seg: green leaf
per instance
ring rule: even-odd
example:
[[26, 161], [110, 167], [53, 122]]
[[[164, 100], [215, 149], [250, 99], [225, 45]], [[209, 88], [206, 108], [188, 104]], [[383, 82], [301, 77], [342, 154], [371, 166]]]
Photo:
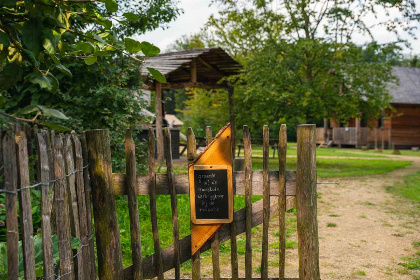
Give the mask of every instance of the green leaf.
[[125, 38], [125, 48], [128, 52], [133, 53], [138, 53], [141, 49], [142, 51], [141, 44], [141, 43], [133, 39], [129, 38]]
[[58, 36], [59, 34], [57, 32], [57, 36], [55, 36], [52, 30], [47, 28], [44, 28], [43, 32], [44, 38], [43, 46], [46, 51], [50, 54], [54, 54], [57, 48], [58, 40]]
[[43, 125], [55, 130], [62, 131], [71, 131], [71, 129], [67, 127], [60, 125], [48, 122], [41, 122], [40, 125]]
[[5, 102], [5, 97], [2, 95], [0, 95], [0, 108], [4, 108]]
[[162, 74], [157, 70], [153, 68], [149, 67], [147, 67], [147, 70], [152, 74], [153, 78], [159, 82], [163, 83], [167, 83], [165, 76]]
[[42, 111], [45, 116], [53, 117], [55, 118], [62, 119], [66, 120], [69, 119], [68, 117], [61, 112], [55, 109], [53, 109], [46, 107], [42, 105], [37, 105]]
[[85, 64], [90, 65], [91, 65], [97, 62], [97, 56], [91, 56], [87, 58], [84, 58], [84, 60]]
[[3, 32], [0, 32], [0, 44], [1, 44], [5, 47], [3, 48], [7, 48], [8, 47], [10, 43], [9, 38], [7, 34]]
[[59, 70], [61, 72], [65, 74], [70, 77], [72, 77], [72, 74], [70, 70], [63, 65], [61, 64], [56, 64], [55, 63], [54, 68]]
[[99, 21], [99, 25], [100, 24], [106, 28], [107, 29], [111, 29], [112, 25], [113, 25], [112, 21], [106, 19], [102, 19]]
[[117, 11], [118, 9], [118, 5], [116, 1], [114, 0], [106, 0], [105, 3], [106, 8], [109, 13], [113, 13]]
[[36, 105], [29, 105], [21, 109], [16, 112], [16, 115], [25, 115], [40, 111], [40, 108]]
[[39, 63], [36, 59], [33, 52], [29, 50], [25, 49], [23, 50], [31, 64], [36, 67], [39, 67]]
[[93, 54], [96, 56], [108, 56], [108, 52], [106, 51], [95, 51]]
[[91, 53], [94, 51], [94, 48], [91, 43], [80, 41], [76, 44], [75, 48], [76, 50], [81, 51], [86, 54]]
[[16, 83], [22, 79], [23, 71], [23, 69], [18, 64], [12, 63], [8, 63], [2, 70], [0, 73], [0, 89], [6, 90], [16, 85]]
[[130, 21], [137, 22], [139, 20], [139, 16], [133, 13], [132, 13], [126, 12], [128, 13], [124, 13], [123, 15], [126, 19]]
[[141, 44], [141, 50], [145, 55], [150, 57], [153, 56], [154, 56], [160, 53], [160, 49], [152, 44], [148, 42], [144, 41]]
[[23, 45], [27, 47], [26, 48], [35, 52], [38, 52], [42, 50], [42, 36], [43, 26], [42, 24], [39, 20], [32, 18], [29, 20], [24, 22], [23, 26], [22, 27], [22, 35]]
[[55, 93], [58, 89], [58, 85], [59, 85], [58, 81], [53, 74], [50, 73], [50, 72], [46, 75], [44, 75], [38, 72], [28, 75], [28, 80], [34, 84], [38, 84], [43, 89], [45, 89], [53, 93]]

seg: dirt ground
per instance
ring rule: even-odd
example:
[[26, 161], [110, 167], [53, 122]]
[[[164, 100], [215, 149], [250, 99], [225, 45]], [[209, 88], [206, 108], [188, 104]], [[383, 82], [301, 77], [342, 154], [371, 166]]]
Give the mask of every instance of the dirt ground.
[[[420, 171], [420, 157], [397, 156], [398, 160], [409, 160], [414, 162], [411, 166], [383, 175], [366, 176], [357, 178], [332, 178], [324, 181], [339, 182], [339, 185], [318, 185], [318, 202], [320, 263], [321, 279], [420, 279], [409, 274], [399, 263], [405, 262], [401, 258], [411, 256], [416, 252], [411, 243], [420, 241], [420, 218], [415, 207], [404, 200], [387, 193], [385, 187], [401, 181], [401, 177]], [[272, 245], [279, 240], [275, 233], [278, 228], [277, 218], [273, 218], [270, 224], [270, 244], [269, 261], [271, 277], [278, 277], [278, 269], [275, 265], [278, 261], [278, 251]], [[286, 250], [286, 277], [298, 277], [298, 251], [296, 247]], [[224, 254], [221, 258], [222, 276], [230, 277], [230, 257]], [[211, 277], [211, 256], [202, 258], [202, 276]], [[259, 266], [261, 253], [259, 250], [254, 250], [253, 263], [254, 268]], [[244, 276], [244, 256], [239, 254], [240, 276]], [[257, 230], [253, 237], [256, 241], [261, 239], [261, 231]], [[258, 267], [254, 272], [255, 276], [259, 275]], [[289, 239], [296, 240], [296, 235], [292, 235]], [[238, 242], [245, 237], [239, 236]]]

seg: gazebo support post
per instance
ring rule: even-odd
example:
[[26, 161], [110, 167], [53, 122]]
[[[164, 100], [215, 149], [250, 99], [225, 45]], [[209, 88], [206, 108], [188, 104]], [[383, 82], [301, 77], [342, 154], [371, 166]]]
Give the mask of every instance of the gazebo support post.
[[155, 86], [156, 100], [155, 104], [156, 120], [155, 124], [157, 143], [157, 162], [162, 163], [164, 158], [164, 154], [163, 123], [163, 119], [162, 98], [162, 88], [161, 83], [156, 81]]
[[231, 141], [232, 155], [233, 159], [235, 158], [236, 138], [236, 127], [235, 118], [236, 116], [234, 108], [234, 100], [233, 98], [234, 90], [233, 86], [229, 85], [228, 88], [228, 92], [229, 112], [229, 116], [231, 128]]

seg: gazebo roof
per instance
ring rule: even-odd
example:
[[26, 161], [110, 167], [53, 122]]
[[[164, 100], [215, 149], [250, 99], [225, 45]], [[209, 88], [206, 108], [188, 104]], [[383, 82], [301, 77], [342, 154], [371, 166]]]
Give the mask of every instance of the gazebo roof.
[[196, 83], [209, 85], [210, 84], [216, 84], [221, 78], [232, 75], [238, 74], [242, 66], [237, 62], [222, 49], [220, 48], [207, 48], [203, 49], [191, 50], [166, 53], [147, 58], [145, 63], [141, 70], [143, 80], [148, 81], [149, 73], [146, 68], [149, 67], [156, 69], [165, 76], [169, 84], [172, 84], [172, 86], [179, 85], [191, 82], [191, 67], [192, 63], [195, 63], [196, 70], [195, 70], [197, 82]]

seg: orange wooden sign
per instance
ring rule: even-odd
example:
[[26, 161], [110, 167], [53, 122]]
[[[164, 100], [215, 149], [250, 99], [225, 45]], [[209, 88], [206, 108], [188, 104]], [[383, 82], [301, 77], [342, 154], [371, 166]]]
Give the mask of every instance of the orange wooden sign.
[[194, 254], [213, 236], [223, 223], [230, 223], [233, 219], [233, 191], [232, 168], [231, 139], [231, 132], [230, 123], [220, 130], [214, 139], [189, 167], [190, 196], [191, 214], [191, 242], [192, 254]]

